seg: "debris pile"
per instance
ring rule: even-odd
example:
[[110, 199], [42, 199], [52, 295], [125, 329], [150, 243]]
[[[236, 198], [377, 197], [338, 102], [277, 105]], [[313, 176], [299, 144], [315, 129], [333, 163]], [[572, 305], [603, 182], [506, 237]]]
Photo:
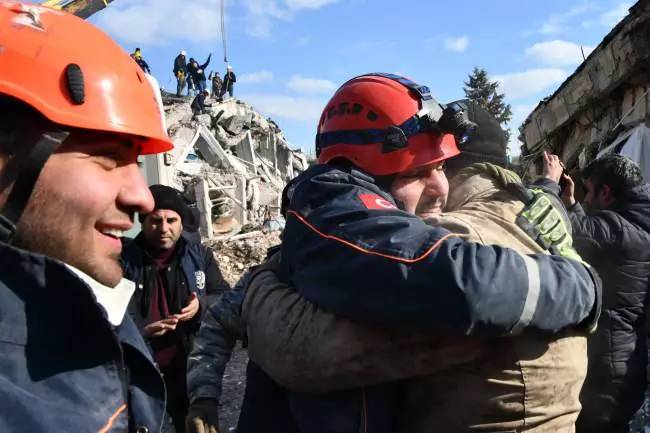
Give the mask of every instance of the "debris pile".
[[232, 97], [220, 103], [215, 101], [205, 114], [193, 115], [189, 99], [163, 95], [168, 132], [174, 143], [174, 150], [165, 156], [164, 165], [169, 174], [168, 183], [184, 192], [189, 200], [196, 203], [201, 215], [200, 231], [204, 239], [224, 239], [243, 232], [263, 227], [281, 229], [284, 223], [279, 215], [281, 192], [285, 184], [308, 167], [307, 156], [298, 150], [292, 150], [279, 127], [272, 120], [264, 118], [249, 105]]
[[275, 231], [266, 233], [261, 231], [255, 231], [243, 235], [233, 236], [233, 238], [209, 242], [209, 246], [216, 252], [215, 258], [225, 280], [232, 288], [247, 269], [253, 266], [260, 264], [266, 257], [268, 248], [280, 244], [280, 231]]

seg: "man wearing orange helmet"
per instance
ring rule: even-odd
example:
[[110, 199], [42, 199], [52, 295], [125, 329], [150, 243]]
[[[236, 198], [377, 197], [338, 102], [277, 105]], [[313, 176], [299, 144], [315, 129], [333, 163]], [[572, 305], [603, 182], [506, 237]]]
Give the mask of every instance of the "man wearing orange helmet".
[[142, 71], [116, 43], [92, 25], [72, 15], [44, 7], [12, 1], [0, 0], [0, 207], [0, 350], [4, 354], [0, 359], [0, 432], [90, 431], [113, 432], [159, 432], [162, 427], [165, 399], [163, 382], [135, 325], [125, 312], [135, 285], [123, 279], [119, 260], [122, 234], [132, 227], [134, 212], [150, 212], [154, 202], [137, 165], [138, 155], [165, 151], [173, 148], [164, 127], [155, 88]]

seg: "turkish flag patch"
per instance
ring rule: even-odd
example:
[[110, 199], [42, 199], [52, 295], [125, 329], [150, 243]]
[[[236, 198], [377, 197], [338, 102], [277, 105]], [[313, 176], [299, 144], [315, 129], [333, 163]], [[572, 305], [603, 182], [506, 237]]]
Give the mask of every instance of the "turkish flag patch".
[[376, 210], [397, 209], [396, 206], [387, 200], [376, 194], [360, 194], [359, 197], [367, 209]]

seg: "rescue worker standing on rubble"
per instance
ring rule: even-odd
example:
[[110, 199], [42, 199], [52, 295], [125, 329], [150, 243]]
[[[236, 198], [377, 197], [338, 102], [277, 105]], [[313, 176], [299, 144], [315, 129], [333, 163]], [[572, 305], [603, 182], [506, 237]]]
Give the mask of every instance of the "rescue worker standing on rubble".
[[136, 63], [140, 66], [143, 71], [144, 72], [148, 74], [152, 74], [151, 73], [148, 63], [144, 60], [142, 56], [141, 50], [140, 48], [136, 48], [134, 52], [131, 54], [131, 58], [133, 58]]
[[197, 95], [193, 100], [191, 104], [191, 108], [194, 115], [199, 115], [205, 113], [206, 107], [211, 107], [211, 103], [206, 103], [206, 100], [209, 95], [209, 91], [206, 89], [197, 94]]
[[[186, 52], [183, 50], [181, 50], [178, 56], [175, 58], [174, 63], [173, 73], [177, 80], [177, 89], [176, 96], [181, 98], [183, 89], [184, 89], [187, 82], [188, 74], [186, 56]], [[188, 96], [189, 94], [189, 86], [188, 88]]]
[[206, 81], [205, 68], [207, 68], [210, 62], [211, 58], [211, 54], [210, 53], [205, 63], [199, 65], [195, 59], [191, 58], [187, 68], [193, 82], [199, 92], [200, 93], [207, 89]]
[[150, 189], [154, 199], [154, 211], [139, 216], [142, 226], [141, 233], [123, 248], [122, 261], [125, 277], [136, 283], [136, 290], [129, 305], [129, 312], [153, 350], [153, 356], [163, 375], [167, 392], [167, 411], [171, 417], [177, 433], [183, 433], [188, 405], [186, 386], [186, 373], [187, 355], [191, 349], [193, 337], [199, 327], [201, 312], [221, 290], [223, 281], [211, 250], [196, 242], [187, 241], [183, 236], [184, 225], [192, 219], [192, 213], [178, 190], [163, 185], [153, 185]]
[[[597, 315], [597, 279], [581, 263], [549, 255], [523, 255], [508, 249], [465, 242], [452, 233], [426, 225], [413, 214], [435, 215], [445, 204], [431, 192], [446, 185], [441, 163], [458, 153], [453, 137], [443, 132], [463, 126], [455, 123], [459, 113], [445, 110], [432, 98], [427, 89], [401, 77], [375, 73], [353, 79], [340, 88], [321, 117], [317, 147], [321, 165], [311, 167], [285, 188], [285, 208], [288, 221], [283, 237], [279, 271], [281, 280], [291, 281], [306, 300], [339, 315], [376, 324], [429, 331], [444, 329], [467, 335], [493, 335], [518, 334], [526, 328], [552, 332], [583, 322], [592, 323]], [[392, 431], [392, 420], [383, 415], [387, 406], [374, 406], [373, 392], [345, 394], [343, 399], [313, 398], [286, 392], [276, 385], [251, 361], [247, 373], [247, 388], [238, 429], [240, 433], [263, 431], [340, 432], [366, 428], [371, 432]], [[189, 361], [188, 384], [193, 404], [187, 421], [209, 428], [215, 421], [218, 390], [210, 380], [222, 369], [220, 360], [227, 357], [218, 345], [230, 325], [243, 327], [236, 310], [243, 290], [215, 305], [206, 315]]]
[[[4, 0], [0, 2], [0, 44], [2, 48], [0, 78], [0, 292], [0, 429], [3, 433], [76, 432], [160, 432], [164, 413], [165, 396], [164, 383], [140, 334], [125, 310], [134, 289], [133, 283], [121, 277], [119, 237], [133, 226], [134, 212], [150, 212], [154, 202], [137, 165], [138, 155], [165, 152], [173, 147], [163, 125], [158, 91], [133, 61], [112, 39], [89, 23], [66, 12], [30, 4]], [[46, 74], [25, 75], [24, 70], [50, 71]]]
[[221, 90], [223, 83], [223, 82], [219, 74], [219, 72], [213, 72], [210, 77], [210, 80], [212, 84], [212, 88], [211, 97], [216, 100], [220, 99], [221, 97]]
[[221, 99], [227, 91], [232, 99], [234, 92], [234, 84], [236, 81], [236, 76], [231, 65], [227, 65], [227, 69], [223, 79], [223, 82], [221, 90]]
[[564, 173], [564, 168], [557, 156], [544, 153], [544, 175], [557, 189], [562, 178], [567, 183], [562, 194], [572, 222], [577, 250], [599, 271], [603, 281], [603, 311], [597, 332], [589, 341], [589, 371], [581, 396], [583, 408], [577, 426], [578, 433], [620, 433], [629, 431], [629, 421], [642, 404], [647, 386], [646, 374], [647, 362], [646, 324], [648, 311], [648, 294], [650, 273], [650, 185], [644, 182], [640, 167], [630, 159], [618, 154], [609, 154], [591, 162], [582, 172], [586, 194], [583, 201], [587, 212], [575, 199], [573, 180]]
[[[568, 329], [552, 335], [526, 334], [509, 338], [468, 339], [445, 333], [404, 333], [395, 323], [390, 330], [361, 324], [337, 317], [304, 301], [291, 287], [283, 286], [272, 272], [262, 272], [250, 284], [243, 310], [248, 329], [249, 356], [272, 378], [293, 391], [314, 395], [347, 390], [400, 381], [390, 398], [401, 402], [394, 415], [395, 432], [422, 433], [435, 431], [448, 432], [515, 431], [573, 433], [580, 408], [579, 395], [587, 370], [586, 329]], [[477, 130], [466, 142], [460, 144], [461, 154], [446, 160], [445, 172], [450, 178], [448, 192], [442, 181], [428, 191], [421, 203], [434, 202], [446, 203], [444, 214], [428, 216], [427, 224], [445, 228], [480, 243], [506, 246], [523, 253], [539, 253], [550, 249], [542, 238], [549, 238], [560, 228], [570, 226], [564, 207], [557, 196], [525, 188], [516, 174], [505, 169], [507, 139], [497, 121], [484, 109], [472, 101], [455, 101], [467, 110], [468, 118], [479, 126]], [[537, 226], [555, 228], [546, 234], [517, 224], [532, 194], [548, 204], [537, 212], [545, 221]], [[564, 255], [570, 250], [569, 232], [557, 246]], [[421, 205], [419, 214], [427, 209]]]

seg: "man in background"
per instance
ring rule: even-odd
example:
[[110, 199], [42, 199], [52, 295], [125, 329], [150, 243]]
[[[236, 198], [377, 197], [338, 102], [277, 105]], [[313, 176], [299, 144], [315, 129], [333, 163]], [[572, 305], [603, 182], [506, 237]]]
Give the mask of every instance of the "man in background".
[[577, 433], [622, 433], [629, 431], [628, 422], [643, 402], [647, 382], [646, 375], [647, 355], [646, 334], [647, 296], [650, 273], [650, 186], [644, 180], [639, 166], [628, 158], [617, 154], [609, 154], [593, 161], [581, 172], [586, 193], [581, 205], [576, 199], [574, 182], [565, 172], [558, 156], [544, 153], [544, 176], [557, 190], [562, 179], [566, 183], [562, 196], [570, 216], [576, 249], [599, 273], [603, 281], [603, 309], [597, 332], [588, 341], [589, 368], [586, 381], [581, 394], [582, 409], [577, 425]]
[[155, 185], [150, 188], [155, 203], [153, 211], [140, 216], [142, 231], [134, 240], [125, 245], [122, 256], [125, 277], [136, 283], [136, 291], [129, 305], [129, 312], [152, 348], [154, 358], [163, 374], [167, 391], [167, 411], [171, 417], [177, 433], [184, 433], [184, 422], [188, 406], [186, 387], [186, 365], [193, 338], [199, 327], [202, 309], [220, 292], [223, 279], [216, 264], [212, 250], [196, 242], [187, 241], [183, 235], [184, 223], [194, 220], [191, 211], [178, 190], [163, 185]]

